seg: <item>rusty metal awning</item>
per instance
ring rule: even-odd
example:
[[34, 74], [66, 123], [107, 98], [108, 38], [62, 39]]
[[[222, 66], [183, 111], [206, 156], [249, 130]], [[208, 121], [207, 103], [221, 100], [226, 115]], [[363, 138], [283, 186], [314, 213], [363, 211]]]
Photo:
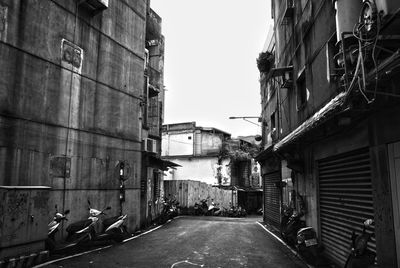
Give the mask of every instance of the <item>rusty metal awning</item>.
[[151, 163], [155, 164], [160, 169], [165, 171], [166, 170], [169, 168], [173, 168], [180, 167], [182, 166], [178, 164], [171, 161], [166, 160], [152, 155], [149, 155], [148, 157]]
[[178, 164], [171, 161], [170, 161], [163, 159], [162, 160], [164, 165], [167, 167], [175, 168], [176, 167], [182, 167], [182, 166]]
[[329, 117], [333, 115], [342, 109], [346, 101], [346, 96], [347, 96], [346, 92], [340, 93], [312, 116], [304, 122], [298, 127], [273, 146], [273, 152], [278, 151], [287, 145], [291, 144], [297, 140], [309, 131], [319, 126], [326, 121]]
[[246, 192], [261, 192], [264, 190], [261, 188], [245, 187], [233, 186], [233, 189], [237, 191]]
[[258, 161], [267, 159], [273, 152], [273, 145], [271, 145], [265, 149], [257, 155], [255, 156], [255, 160]]

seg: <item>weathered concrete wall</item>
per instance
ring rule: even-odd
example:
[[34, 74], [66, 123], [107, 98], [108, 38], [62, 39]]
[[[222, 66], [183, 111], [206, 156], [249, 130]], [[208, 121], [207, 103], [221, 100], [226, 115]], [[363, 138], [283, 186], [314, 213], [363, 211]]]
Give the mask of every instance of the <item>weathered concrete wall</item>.
[[170, 133], [162, 134], [162, 155], [165, 156], [189, 155], [193, 155], [194, 151], [194, 136], [193, 131], [181, 131], [177, 133]]
[[[146, 11], [146, 1], [111, 1], [108, 9], [93, 17], [80, 8], [76, 11], [76, 1], [47, 0], [43, 1], [0, 0], [0, 6], [7, 9], [6, 24], [0, 38], [0, 110], [0, 185], [43, 185], [52, 187], [49, 204], [52, 209], [56, 203], [60, 209], [71, 209], [70, 222], [87, 217], [87, 198], [91, 199], [93, 207], [112, 206], [112, 215], [119, 211], [117, 161], [126, 161], [130, 171], [126, 185], [127, 191], [123, 211], [128, 214], [128, 228], [133, 231], [139, 224], [139, 176], [141, 172], [141, 125], [139, 120], [140, 98], [144, 80], [143, 66]], [[62, 45], [63, 39], [68, 40], [75, 51], [81, 49], [81, 63], [76, 65], [68, 61]], [[51, 220], [53, 210], [48, 213]]]
[[220, 135], [210, 132], [201, 132], [201, 142], [200, 140], [201, 146], [201, 153], [199, 154], [203, 155], [218, 154], [222, 148], [223, 136], [222, 134]]
[[181, 207], [186, 208], [193, 207], [196, 202], [200, 204], [200, 200], [204, 199], [208, 199], [210, 204], [212, 199], [222, 207], [229, 208], [231, 203], [236, 206], [237, 203], [236, 192], [231, 190], [217, 188], [207, 184], [199, 181], [185, 180], [179, 180], [177, 181], [164, 181], [164, 189], [166, 197], [176, 198], [179, 202]]

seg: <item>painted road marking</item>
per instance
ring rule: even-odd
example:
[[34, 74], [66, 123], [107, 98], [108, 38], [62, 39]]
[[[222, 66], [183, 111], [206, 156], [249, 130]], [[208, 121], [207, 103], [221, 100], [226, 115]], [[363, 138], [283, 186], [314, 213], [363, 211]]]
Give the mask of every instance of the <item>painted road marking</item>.
[[196, 266], [204, 267], [206, 265], [202, 264], [201, 265], [199, 264], [193, 263], [187, 260], [182, 260], [184, 261], [180, 261], [175, 263], [170, 267], [173, 268], [177, 265], [182, 263], [186, 263]]

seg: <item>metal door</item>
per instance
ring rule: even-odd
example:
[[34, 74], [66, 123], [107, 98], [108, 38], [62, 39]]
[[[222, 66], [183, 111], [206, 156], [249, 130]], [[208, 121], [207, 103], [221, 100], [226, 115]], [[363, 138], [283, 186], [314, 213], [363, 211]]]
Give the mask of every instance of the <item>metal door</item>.
[[396, 240], [396, 244], [397, 262], [400, 263], [400, 142], [388, 144], [388, 151], [390, 174], [391, 188], [392, 202], [393, 206], [394, 228]]
[[280, 211], [281, 195], [281, 191], [279, 187], [277, 187], [277, 183], [281, 181], [280, 171], [272, 172], [273, 173], [264, 174], [263, 178], [264, 196], [264, 221], [271, 224], [276, 227], [280, 229]]
[[[349, 253], [351, 246], [351, 232], [355, 229], [356, 233], [360, 233], [362, 229], [364, 220], [374, 217], [371, 176], [371, 166], [370, 161], [369, 148], [361, 149], [329, 157], [318, 161], [319, 177], [319, 199], [321, 234], [321, 240], [325, 248], [325, 254], [336, 263], [343, 266]], [[368, 244], [369, 249], [375, 251], [375, 239]]]

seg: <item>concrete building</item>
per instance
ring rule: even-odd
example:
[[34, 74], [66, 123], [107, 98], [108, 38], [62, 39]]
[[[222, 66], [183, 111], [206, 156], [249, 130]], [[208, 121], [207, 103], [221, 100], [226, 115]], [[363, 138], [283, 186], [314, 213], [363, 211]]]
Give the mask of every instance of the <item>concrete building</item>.
[[163, 90], [163, 69], [164, 39], [161, 33], [161, 19], [149, 7], [149, 1], [141, 0], [126, 1], [118, 0], [65, 1], [49, 0], [38, 1], [0, 0], [0, 190], [1, 194], [0, 217], [0, 259], [8, 256], [42, 249], [47, 232], [47, 224], [53, 215], [55, 205], [61, 210], [70, 209], [69, 222], [87, 218], [87, 200], [89, 199], [94, 207], [112, 206], [111, 214], [128, 213], [127, 227], [133, 232], [151, 216], [147, 206], [158, 194], [160, 181], [159, 170], [165, 168], [166, 163], [159, 160], [164, 95]]
[[399, 2], [379, 0], [375, 1], [316, 1], [312, 0], [296, 1], [287, 0], [283, 1], [272, 0], [273, 33], [258, 59], [262, 100], [263, 150], [256, 158], [261, 163], [264, 188], [264, 220], [274, 226], [280, 228], [280, 211], [284, 203], [293, 207], [298, 206], [297, 194], [303, 196], [306, 202], [307, 212], [305, 219], [307, 225], [315, 228], [324, 247], [324, 255], [340, 266], [344, 265], [351, 243], [350, 238], [352, 230], [361, 231], [363, 221], [369, 217], [375, 220], [375, 236], [367, 247], [378, 254], [376, 260], [380, 267], [398, 267], [400, 260], [399, 192], [398, 157], [400, 134], [399, 113], [399, 76], [400, 60], [398, 47], [400, 43], [397, 37], [400, 33]]
[[230, 134], [214, 128], [209, 128], [196, 126], [195, 122], [185, 123], [163, 125], [162, 153], [163, 159], [169, 160], [180, 165], [178, 169], [169, 169], [166, 173], [165, 180], [189, 180], [202, 182], [225, 189], [232, 190], [232, 204], [238, 205], [247, 209], [250, 213], [254, 212], [261, 207], [262, 200], [262, 195], [258, 165], [252, 158], [252, 152], [257, 152], [257, 146], [245, 139], [254, 140], [254, 137], [232, 138]]
[[[227, 169], [228, 159], [220, 160], [220, 154], [224, 142], [230, 138], [230, 134], [215, 128], [197, 127], [195, 122], [183, 123], [163, 125], [162, 138], [162, 157], [173, 162], [178, 164], [183, 167], [176, 169], [170, 169], [167, 173], [166, 180], [193, 180], [203, 182], [212, 185], [230, 185], [230, 171]], [[222, 178], [219, 184], [217, 177], [217, 172], [220, 172]]]

